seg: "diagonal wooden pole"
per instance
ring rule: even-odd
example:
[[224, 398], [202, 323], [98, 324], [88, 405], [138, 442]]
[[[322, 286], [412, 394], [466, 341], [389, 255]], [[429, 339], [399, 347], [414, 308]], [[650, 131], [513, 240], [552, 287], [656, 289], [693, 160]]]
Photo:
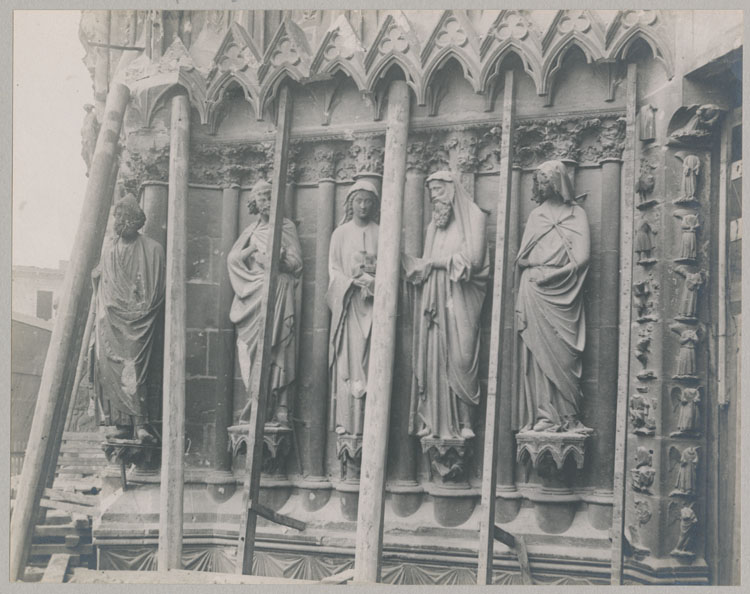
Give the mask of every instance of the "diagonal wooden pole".
[[250, 574], [252, 569], [257, 518], [258, 498], [260, 485], [263, 445], [264, 421], [263, 413], [266, 409], [270, 381], [274, 299], [276, 291], [283, 220], [283, 211], [292, 102], [287, 85], [281, 87], [278, 98], [278, 110], [277, 133], [274, 153], [269, 237], [266, 253], [270, 255], [265, 271], [259, 323], [264, 330], [260, 336], [256, 356], [260, 356], [260, 374], [254, 374], [249, 397], [257, 396], [251, 408], [246, 462], [247, 482], [243, 496], [243, 511], [239, 534], [236, 573]]
[[378, 582], [380, 578], [383, 529], [385, 476], [396, 329], [400, 263], [401, 231], [406, 163], [406, 151], [410, 106], [409, 90], [406, 81], [391, 81], [388, 93], [388, 114], [387, 118], [378, 261], [373, 309], [373, 321], [363, 439], [363, 445], [355, 552], [354, 581], [359, 582]]
[[[60, 308], [53, 330], [43, 372], [11, 524], [10, 545], [10, 581], [21, 580], [30, 548], [32, 533], [42, 493], [48, 477], [46, 471], [54, 462], [55, 444], [61, 440], [70, 395], [69, 390], [75, 370], [75, 361], [69, 361], [69, 354], [75, 352], [85, 326], [89, 304], [86, 296], [90, 290], [90, 275], [99, 258], [99, 251], [104, 237], [111, 196], [107, 191], [116, 159], [121, 126], [130, 95], [129, 89], [116, 79], [110, 88], [92, 161], [78, 229], [61, 293]], [[126, 52], [120, 61], [118, 72], [122, 71], [138, 55], [134, 52]]]
[[167, 217], [166, 270], [162, 434], [162, 450], [160, 492], [160, 513], [158, 551], [158, 568], [162, 571], [182, 568], [185, 417], [186, 281], [187, 238], [186, 220], [190, 131], [190, 102], [184, 91], [172, 98], [171, 105], [169, 179]]
[[[505, 72], [503, 120], [502, 127], [500, 165], [500, 193], [497, 213], [494, 274], [493, 281], [493, 303], [491, 319], [490, 352], [487, 399], [480, 516], [479, 555], [477, 577], [477, 584], [482, 585], [492, 584], [492, 574], [494, 543], [494, 526], [497, 468], [496, 446], [498, 439], [498, 413], [499, 409], [498, 396], [501, 364], [500, 359], [503, 341], [502, 314], [506, 297], [504, 289], [504, 280], [507, 264], [506, 238], [508, 237], [512, 171], [512, 139], [514, 123], [514, 73], [512, 69]], [[507, 390], [503, 397], [510, 398]]]

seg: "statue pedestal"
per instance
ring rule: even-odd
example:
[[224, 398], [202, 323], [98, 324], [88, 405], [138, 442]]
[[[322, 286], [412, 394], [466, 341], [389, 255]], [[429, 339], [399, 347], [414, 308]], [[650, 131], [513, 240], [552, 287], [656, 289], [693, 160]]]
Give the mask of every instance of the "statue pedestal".
[[453, 527], [463, 524], [472, 515], [476, 502], [476, 497], [467, 480], [467, 461], [472, 452], [472, 441], [461, 438], [440, 439], [436, 437], [426, 436], [421, 439], [422, 452], [428, 456], [430, 473], [432, 483], [424, 488], [434, 498], [434, 515], [440, 526]]
[[362, 435], [343, 434], [337, 436], [337, 456], [341, 465], [341, 481], [334, 486], [339, 493], [342, 514], [347, 520], [356, 521], [358, 513], [359, 483], [361, 466], [362, 450]]
[[[272, 510], [276, 511], [281, 508], [291, 495], [292, 486], [285, 472], [286, 459], [292, 447], [292, 429], [281, 425], [266, 423], [264, 427], [263, 441], [264, 445], [260, 491], [261, 502]], [[249, 430], [249, 423], [242, 423], [227, 428], [230, 440], [230, 446], [232, 453], [232, 467], [244, 477], [246, 473], [245, 462], [248, 444]]]
[[570, 488], [575, 479], [576, 470], [582, 469], [584, 462], [586, 434], [568, 432], [564, 433], [527, 431], [516, 434], [517, 450], [517, 461], [531, 465], [541, 480], [541, 488], [528, 498], [534, 503], [535, 513], [538, 525], [545, 533], [558, 534], [566, 531], [572, 524], [580, 499]]

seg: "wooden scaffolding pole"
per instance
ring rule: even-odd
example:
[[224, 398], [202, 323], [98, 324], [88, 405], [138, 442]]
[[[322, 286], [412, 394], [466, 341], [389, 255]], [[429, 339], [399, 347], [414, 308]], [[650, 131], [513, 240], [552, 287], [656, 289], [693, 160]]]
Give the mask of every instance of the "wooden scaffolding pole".
[[[48, 479], [47, 472], [54, 464], [56, 445], [62, 438], [76, 361], [70, 361], [69, 354], [77, 351], [88, 314], [88, 295], [91, 285], [91, 272], [98, 262], [111, 202], [111, 180], [116, 160], [121, 126], [130, 95], [129, 89], [116, 79], [110, 88], [94, 153], [92, 157], [89, 178], [81, 212], [81, 216], [61, 294], [59, 313], [54, 326], [44, 367], [13, 515], [11, 521], [10, 550], [10, 581], [21, 580], [30, 548], [32, 534], [42, 492]], [[118, 74], [136, 57], [136, 52], [126, 52], [121, 59], [118, 68]]]
[[186, 257], [186, 210], [188, 195], [188, 174], [190, 127], [190, 103], [184, 91], [171, 99], [171, 111], [169, 181], [167, 215], [165, 337], [164, 346], [162, 449], [160, 499], [160, 517], [158, 547], [158, 570], [181, 569], [183, 525], [185, 410], [186, 297], [185, 293]]
[[622, 570], [624, 515], [626, 484], [626, 461], [631, 337], [632, 307], [634, 209], [635, 167], [636, 160], [637, 66], [634, 62], [627, 65], [626, 100], [626, 142], [624, 157], [622, 181], [624, 189], [621, 195], [620, 208], [620, 261], [619, 330], [617, 393], [613, 493], [611, 584], [618, 585], [622, 583]]
[[256, 355], [261, 357], [259, 374], [254, 374], [249, 396], [253, 401], [250, 415], [246, 462], [247, 480], [243, 496], [243, 514], [240, 528], [236, 571], [241, 574], [250, 574], [252, 570], [255, 536], [258, 510], [266, 511], [257, 500], [259, 492], [263, 449], [264, 415], [268, 396], [270, 377], [274, 298], [276, 292], [282, 229], [284, 214], [283, 210], [287, 171], [287, 162], [292, 102], [287, 85], [281, 87], [278, 97], [278, 111], [277, 132], [273, 164], [271, 207], [269, 220], [270, 232], [266, 252], [269, 256], [264, 275], [259, 324], [263, 331], [259, 338]]
[[378, 260], [373, 309], [373, 321], [363, 439], [364, 444], [362, 458], [355, 552], [355, 582], [377, 582], [380, 578], [383, 527], [385, 478], [396, 327], [400, 264], [401, 233], [410, 101], [408, 86], [405, 81], [392, 81], [389, 86]]
[[[482, 481], [479, 552], [477, 583], [481, 585], [491, 584], [495, 533], [494, 525], [497, 469], [498, 413], [499, 409], [498, 396], [500, 385], [501, 358], [503, 339], [503, 330], [502, 315], [506, 298], [504, 279], [507, 266], [506, 238], [508, 237], [513, 155], [512, 139], [514, 123], [514, 73], [512, 69], [505, 72], [504, 99], [500, 161], [500, 194], [497, 213], [494, 274], [493, 279], [493, 303], [491, 319], [490, 355], [488, 378], [488, 391], [486, 408], [485, 441]], [[510, 395], [505, 391], [504, 397], [509, 399]]]

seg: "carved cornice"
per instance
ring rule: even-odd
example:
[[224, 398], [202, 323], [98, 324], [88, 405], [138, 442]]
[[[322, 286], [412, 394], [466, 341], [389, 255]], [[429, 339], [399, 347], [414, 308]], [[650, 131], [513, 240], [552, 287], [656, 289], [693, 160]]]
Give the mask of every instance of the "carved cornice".
[[357, 138], [348, 151], [350, 157], [354, 162], [356, 174], [360, 175], [365, 174], [371, 174], [382, 175], [383, 171], [384, 149], [384, 138], [379, 137]]
[[624, 116], [610, 114], [600, 117], [578, 115], [565, 118], [530, 120], [522, 121], [516, 126], [514, 136], [514, 165], [529, 166], [551, 159], [569, 160], [581, 163], [596, 163], [605, 159], [620, 159], [624, 150], [625, 132], [625, 123]]

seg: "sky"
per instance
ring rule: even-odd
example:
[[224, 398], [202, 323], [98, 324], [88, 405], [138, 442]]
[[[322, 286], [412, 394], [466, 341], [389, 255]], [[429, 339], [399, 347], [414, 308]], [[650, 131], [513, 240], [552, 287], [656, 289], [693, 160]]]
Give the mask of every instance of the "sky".
[[12, 264], [56, 268], [60, 260], [69, 260], [86, 187], [85, 164], [81, 156], [80, 131], [84, 115], [83, 104], [94, 102], [91, 78], [82, 61], [84, 50], [78, 38], [79, 11], [18, 11], [14, 12], [13, 176], [12, 204]]

